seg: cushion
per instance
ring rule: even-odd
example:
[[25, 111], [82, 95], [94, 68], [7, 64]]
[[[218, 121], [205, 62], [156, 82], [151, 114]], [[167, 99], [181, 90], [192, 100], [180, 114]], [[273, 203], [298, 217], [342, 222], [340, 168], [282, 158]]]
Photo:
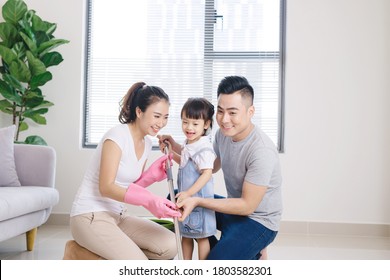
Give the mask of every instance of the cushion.
[[21, 186], [20, 182], [17, 175], [14, 158], [14, 138], [16, 126], [14, 125], [4, 128], [0, 128], [0, 187], [7, 186], [11, 187], [17, 186]]
[[58, 203], [59, 199], [59, 194], [57, 190], [53, 188], [46, 187], [30, 186], [22, 186], [18, 188], [12, 187], [4, 187], [0, 188], [0, 221], [2, 221], [10, 219], [30, 213], [38, 211], [52, 207]]

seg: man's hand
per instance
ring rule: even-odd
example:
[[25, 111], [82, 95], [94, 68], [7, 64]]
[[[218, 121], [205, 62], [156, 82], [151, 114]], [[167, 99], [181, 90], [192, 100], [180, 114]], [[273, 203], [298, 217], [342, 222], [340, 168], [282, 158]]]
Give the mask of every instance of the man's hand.
[[199, 205], [200, 199], [201, 198], [195, 197], [189, 197], [175, 204], [177, 205], [177, 206], [180, 210], [182, 215], [179, 219], [181, 222], [192, 212], [195, 207]]

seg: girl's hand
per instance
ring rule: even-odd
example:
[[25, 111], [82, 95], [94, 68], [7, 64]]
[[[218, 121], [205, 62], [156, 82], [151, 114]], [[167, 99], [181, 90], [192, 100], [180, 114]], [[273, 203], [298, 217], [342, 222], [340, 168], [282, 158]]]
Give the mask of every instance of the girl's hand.
[[159, 140], [159, 147], [162, 153], [163, 152], [164, 154], [165, 150], [165, 148], [168, 144], [169, 153], [173, 152], [172, 151], [172, 145], [171, 141], [173, 141], [172, 137], [169, 135], [157, 135], [157, 137]]
[[176, 195], [176, 199], [178, 203], [181, 202], [186, 199], [192, 196], [187, 192], [185, 190], [184, 192], [180, 192]]

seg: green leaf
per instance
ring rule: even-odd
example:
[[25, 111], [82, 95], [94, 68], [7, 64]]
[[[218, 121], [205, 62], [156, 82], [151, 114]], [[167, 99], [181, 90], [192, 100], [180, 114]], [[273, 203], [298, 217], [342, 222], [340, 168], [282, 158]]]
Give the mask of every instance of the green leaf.
[[[34, 18], [35, 12], [36, 14], [35, 10], [28, 10], [25, 14], [23, 18], [23, 20], [26, 24], [27, 22], [30, 27], [31, 25], [31, 23], [33, 16]], [[20, 20], [19, 23], [20, 25]]]
[[0, 92], [6, 99], [7, 97], [5, 96], [13, 95], [13, 91], [11, 87], [10, 88], [9, 84], [4, 81], [0, 79]]
[[27, 144], [38, 145], [42, 145], [47, 146], [47, 144], [45, 140], [41, 137], [36, 135], [31, 135], [33, 136], [29, 136], [25, 139], [24, 143]]
[[32, 26], [34, 31], [41, 31], [45, 32], [49, 36], [53, 34], [56, 29], [57, 25], [55, 23], [51, 23], [46, 21], [43, 21], [39, 16], [35, 15], [32, 18]]
[[29, 49], [34, 55], [35, 57], [37, 54], [37, 46], [35, 42], [34, 43], [35, 37], [34, 35], [34, 39], [32, 39], [28, 36], [22, 32], [20, 32], [20, 36], [22, 37], [24, 42], [25, 42]]
[[29, 109], [24, 112], [23, 116], [28, 117], [38, 114], [43, 115], [41, 114], [45, 114], [49, 111], [48, 110], [47, 108], [39, 108], [41, 109], [32, 110], [34, 109]]
[[46, 125], [47, 123], [47, 121], [45, 117], [41, 115], [37, 115], [39, 114], [31, 116], [31, 119], [38, 124], [42, 125]]
[[4, 74], [3, 77], [4, 81], [10, 86], [21, 92], [22, 96], [26, 90], [26, 88], [13, 76], [8, 74]]
[[20, 132], [23, 131], [27, 130], [29, 127], [27, 123], [23, 121], [19, 123], [19, 130]]
[[2, 45], [0, 45], [0, 56], [7, 64], [11, 64], [11, 62], [18, 59], [17, 55], [9, 48]]
[[43, 73], [38, 75], [31, 78], [30, 85], [31, 89], [35, 89], [41, 86], [42, 86], [52, 79], [52, 74], [49, 72], [47, 71]]
[[19, 41], [19, 36], [17, 28], [15, 28], [12, 24], [5, 22], [1, 22], [0, 25], [0, 37], [3, 41], [3, 45], [7, 46], [8, 47], [12, 47], [15, 43], [15, 42]]
[[[30, 9], [18, 23], [20, 25], [21, 29], [22, 32], [24, 33], [35, 42], [36, 42], [35, 34], [34, 33], [31, 26], [31, 20], [36, 11]], [[19, 29], [20, 31], [20, 28]]]
[[39, 59], [34, 56], [29, 50], [28, 52], [27, 50], [26, 55], [29, 65], [30, 70], [32, 75], [35, 76], [39, 75], [46, 72], [46, 67], [44, 63]]
[[25, 97], [25, 104], [26, 108], [34, 108], [40, 106], [44, 100], [44, 97], [36, 92], [32, 91], [27, 91]]
[[31, 73], [29, 69], [26, 64], [19, 59], [12, 61], [9, 66], [10, 72], [15, 78], [22, 82], [28, 83], [31, 79]]
[[39, 53], [41, 57], [51, 50], [63, 44], [69, 43], [69, 41], [68, 40], [60, 39], [52, 39], [52, 40], [42, 43], [38, 48], [38, 53]]
[[13, 109], [14, 105], [10, 103], [7, 99], [2, 99], [4, 100], [0, 100], [0, 111], [5, 112], [3, 113], [11, 114], [12, 116], [13, 112]]
[[46, 123], [46, 118], [40, 114], [39, 113], [40, 110], [45, 110], [47, 111], [43, 113], [45, 113], [49, 110], [47, 109], [40, 109], [36, 111], [27, 111], [23, 113], [23, 116], [30, 119], [39, 124], [45, 125]]
[[28, 9], [26, 4], [21, 0], [8, 0], [3, 6], [2, 10], [2, 14], [5, 21], [13, 24], [16, 25], [20, 19], [22, 19]]
[[26, 49], [25, 43], [24, 45], [23, 41], [21, 41], [17, 43], [13, 46], [12, 50], [17, 54], [18, 59], [22, 59], [20, 60], [24, 61]]
[[0, 81], [0, 93], [3, 97], [12, 102], [14, 102], [20, 105], [22, 101], [21, 96], [8, 84], [5, 81], [1, 80]]
[[63, 60], [62, 56], [60, 53], [56, 52], [48, 52], [50, 53], [46, 53], [41, 59], [41, 60], [45, 65], [47, 67], [54, 66], [60, 64]]
[[39, 108], [46, 108], [50, 107], [54, 105], [55, 104], [49, 101], [45, 100], [38, 106], [36, 107]]
[[51, 37], [46, 34], [45, 32], [41, 31], [34, 31], [36, 32], [35, 35], [36, 41], [38, 46], [39, 46], [43, 43], [51, 40]]

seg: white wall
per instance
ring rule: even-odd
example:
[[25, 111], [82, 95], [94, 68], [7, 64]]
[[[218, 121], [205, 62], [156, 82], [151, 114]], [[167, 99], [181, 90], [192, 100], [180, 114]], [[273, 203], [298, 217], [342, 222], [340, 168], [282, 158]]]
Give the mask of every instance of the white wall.
[[388, 201], [390, 197], [390, 152], [389, 145], [390, 127], [387, 122], [390, 118], [390, 114], [386, 107], [390, 104], [390, 55], [390, 21], [388, 15], [390, 11], [390, 2], [386, 0], [367, 1], [363, 0], [301, 0], [288, 2], [287, 31], [286, 131], [286, 152], [282, 157], [284, 176], [285, 220], [325, 221], [363, 223], [390, 223], [390, 207]]
[[[388, 171], [390, 164], [390, 125], [386, 124], [390, 117], [390, 111], [386, 108], [390, 103], [390, 17], [390, 0], [295, 0], [288, 2], [287, 15], [286, 92], [286, 122], [285, 153], [280, 155], [283, 169], [284, 205], [283, 221], [305, 221], [390, 224], [390, 175]], [[31, 128], [24, 136], [35, 133], [44, 137], [57, 151], [57, 187], [60, 193], [60, 203], [54, 208], [53, 213], [69, 213], [73, 199], [93, 150], [81, 149], [81, 124], [82, 120], [84, 44], [84, 0], [24, 0], [34, 10], [45, 20], [58, 23], [56, 37], [71, 40], [70, 44], [62, 46], [58, 49], [64, 57], [64, 63], [51, 69], [55, 78], [44, 87], [47, 98], [55, 103], [47, 115], [48, 125]], [[151, 188], [165, 195], [168, 185], [164, 182]], [[8, 125], [10, 120], [5, 114], [0, 114], [0, 127]], [[216, 175], [217, 182], [223, 182], [221, 174]], [[141, 215], [148, 212], [136, 210]], [[220, 185], [216, 191], [223, 192]], [[0, 0], [2, 6], [5, 0]]]

